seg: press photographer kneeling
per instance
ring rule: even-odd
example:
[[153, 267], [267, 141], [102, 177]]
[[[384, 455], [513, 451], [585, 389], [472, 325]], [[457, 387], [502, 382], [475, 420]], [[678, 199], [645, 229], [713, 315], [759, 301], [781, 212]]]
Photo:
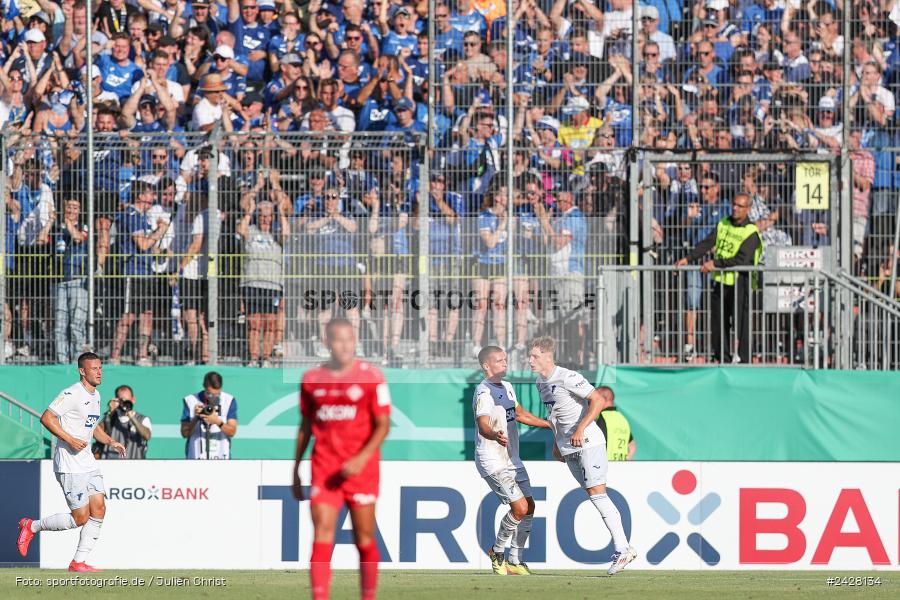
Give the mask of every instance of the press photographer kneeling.
[[[114, 440], [124, 445], [126, 452], [124, 459], [145, 459], [147, 452], [147, 444], [152, 434], [152, 425], [149, 417], [135, 411], [134, 406], [136, 399], [129, 385], [121, 385], [115, 389], [115, 397], [108, 402], [108, 411], [98, 426]], [[110, 446], [97, 443], [93, 449], [95, 457], [99, 459], [120, 459], [119, 453]]]

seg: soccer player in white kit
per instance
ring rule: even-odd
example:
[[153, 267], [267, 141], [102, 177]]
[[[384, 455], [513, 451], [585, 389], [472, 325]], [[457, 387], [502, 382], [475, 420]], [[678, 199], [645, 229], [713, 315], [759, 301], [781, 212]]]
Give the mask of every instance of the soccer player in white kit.
[[[511, 384], [502, 380], [508, 369], [507, 355], [499, 346], [486, 346], [479, 352], [478, 359], [486, 378], [475, 389], [473, 404], [476, 426], [475, 464], [479, 473], [504, 504], [509, 504], [510, 509], [501, 521], [494, 544], [488, 551], [494, 573], [498, 575], [531, 575], [530, 569], [522, 559], [522, 551], [530, 534], [535, 507], [528, 475], [519, 455], [518, 422], [534, 427], [549, 428], [550, 424], [524, 409], [518, 402]], [[504, 557], [506, 543], [510, 543], [509, 562]]]
[[100, 358], [95, 353], [87, 352], [78, 357], [80, 381], [62, 391], [43, 413], [41, 423], [59, 440], [54, 456], [54, 471], [72, 513], [60, 513], [38, 520], [23, 518], [19, 521], [18, 551], [26, 557], [29, 544], [36, 532], [43, 531], [62, 531], [82, 527], [76, 552], [67, 570], [75, 572], [96, 572], [100, 571], [84, 562], [98, 539], [105, 512], [105, 487], [96, 461], [91, 451], [91, 438], [114, 449], [124, 458], [126, 448], [96, 427], [102, 414], [100, 394], [97, 389], [102, 380], [102, 366]]
[[555, 365], [554, 359], [555, 341], [550, 336], [542, 336], [532, 341], [529, 353], [529, 364], [533, 372], [538, 374], [536, 384], [542, 401], [546, 407], [555, 438], [554, 456], [566, 463], [571, 473], [586, 491], [592, 503], [600, 513], [612, 537], [615, 551], [607, 574], [612, 575], [619, 572], [637, 556], [634, 548], [630, 545], [624, 532], [620, 513], [606, 493], [606, 482], [608, 467], [606, 441], [596, 421], [604, 402], [601, 392], [595, 388], [579, 373]]

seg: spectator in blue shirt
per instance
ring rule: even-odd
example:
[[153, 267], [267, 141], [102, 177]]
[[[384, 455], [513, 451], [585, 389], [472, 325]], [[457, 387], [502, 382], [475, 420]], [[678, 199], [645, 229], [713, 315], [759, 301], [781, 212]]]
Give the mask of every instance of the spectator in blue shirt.
[[727, 71], [716, 63], [716, 55], [715, 46], [708, 41], [703, 40], [695, 46], [695, 53], [698, 58], [699, 64], [689, 69], [685, 75], [685, 82], [691, 82], [691, 75], [698, 74], [703, 75], [708, 83], [717, 88], [721, 85], [727, 83]]
[[585, 349], [585, 335], [587, 314], [584, 309], [585, 301], [585, 249], [587, 233], [587, 225], [584, 213], [575, 205], [573, 192], [565, 189], [556, 193], [555, 210], [552, 217], [549, 211], [539, 214], [542, 232], [548, 240], [549, 264], [549, 274], [553, 280], [556, 294], [551, 294], [551, 308], [555, 316], [553, 324], [560, 339], [573, 340], [571, 347], [566, 349], [569, 354], [568, 360], [583, 365]]
[[102, 77], [102, 89], [116, 94], [121, 102], [130, 95], [134, 84], [143, 77], [143, 71], [129, 58], [130, 48], [128, 34], [122, 33], [113, 35], [111, 53], [100, 55], [97, 61]]
[[139, 330], [137, 366], [151, 366], [148, 349], [150, 338], [152, 334], [153, 314], [154, 290], [158, 287], [151, 270], [153, 249], [168, 231], [169, 222], [164, 219], [154, 231], [146, 215], [156, 198], [155, 188], [138, 180], [133, 187], [134, 203], [117, 216], [117, 253], [123, 257], [122, 273], [125, 277], [125, 302], [123, 313], [118, 322], [110, 357], [110, 364], [118, 364], [130, 329], [135, 320], [139, 317]]
[[389, 3], [384, 1], [377, 25], [382, 35], [381, 50], [382, 55], [399, 56], [401, 48], [409, 48], [414, 55], [417, 51], [417, 42], [416, 35], [412, 30], [413, 26], [412, 13], [408, 7], [404, 6], [395, 9], [390, 16], [390, 23], [393, 27], [389, 25], [387, 8]]
[[281, 30], [277, 18], [277, 12], [275, 2], [272, 0], [258, 0], [259, 14], [259, 19], [261, 23], [269, 32], [270, 38], [279, 34]]
[[88, 260], [87, 243], [88, 235], [87, 226], [83, 221], [80, 201], [71, 197], [65, 201], [62, 221], [58, 223], [52, 233], [55, 251], [55, 261], [60, 268], [58, 275], [62, 275], [62, 280], [56, 284], [55, 325], [56, 359], [59, 364], [70, 364], [84, 349], [86, 338], [86, 325], [88, 313], [88, 293], [87, 288]]
[[[684, 211], [685, 235], [685, 246], [692, 248], [714, 230], [720, 220], [729, 215], [729, 208], [721, 196], [719, 177], [715, 172], [709, 171], [700, 178], [700, 202], [688, 203]], [[686, 284], [685, 339], [684, 355], [691, 360], [695, 354], [696, 311], [701, 307], [704, 282], [703, 275], [698, 271], [688, 271]]]
[[389, 123], [385, 129], [387, 131], [398, 131], [410, 133], [421, 132], [425, 132], [426, 128], [423, 122], [416, 120], [416, 103], [406, 97], [402, 97], [395, 103], [393, 111], [396, 121], [393, 123]]
[[431, 258], [430, 275], [433, 286], [431, 293], [433, 301], [429, 308], [429, 341], [438, 355], [448, 355], [451, 349], [437, 347], [439, 332], [438, 315], [443, 314], [447, 316], [440, 323], [447, 323], [440, 338], [445, 344], [450, 345], [454, 342], [458, 328], [462, 301], [464, 294], [459, 276], [463, 268], [461, 229], [461, 223], [465, 210], [462, 196], [454, 192], [447, 191], [447, 176], [442, 172], [434, 172], [431, 179], [429, 217], [429, 253]]
[[269, 64], [269, 69], [271, 73], [277, 73], [283, 57], [290, 54], [295, 56], [303, 52], [303, 43], [305, 38], [304, 34], [300, 33], [300, 22], [297, 16], [292, 13], [286, 13], [282, 20], [282, 28], [280, 34], [272, 36], [267, 48]]
[[450, 10], [448, 6], [442, 2], [436, 5], [434, 17], [435, 19], [435, 58], [438, 59], [446, 60], [445, 54], [449, 51], [458, 55], [462, 55], [463, 51], [463, 40], [464, 32], [454, 27], [451, 22], [450, 17]]
[[464, 34], [471, 31], [477, 33], [483, 40], [487, 32], [487, 23], [485, 18], [476, 8], [471, 0], [456, 0], [456, 9], [450, 18], [451, 25]]
[[236, 54], [247, 56], [249, 69], [247, 75], [248, 82], [260, 82], [264, 79], [266, 64], [266, 52], [270, 38], [269, 29], [259, 21], [259, 5], [257, 0], [228, 0], [228, 15], [229, 27], [236, 39]]
[[492, 188], [486, 196], [477, 220], [478, 230], [478, 249], [476, 257], [476, 271], [473, 283], [473, 297], [474, 305], [472, 338], [473, 352], [476, 356], [481, 349], [488, 309], [491, 305], [495, 340], [501, 343], [506, 339], [506, 251], [508, 227], [507, 189], [503, 184]]

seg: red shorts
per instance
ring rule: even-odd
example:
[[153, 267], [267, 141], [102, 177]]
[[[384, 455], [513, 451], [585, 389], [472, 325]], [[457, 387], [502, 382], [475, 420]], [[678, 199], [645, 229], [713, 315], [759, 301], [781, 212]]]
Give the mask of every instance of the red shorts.
[[344, 478], [340, 473], [340, 465], [329, 466], [323, 468], [313, 464], [310, 497], [310, 504], [323, 503], [328, 504], [338, 509], [346, 503], [351, 508], [370, 505], [374, 505], [377, 499], [379, 490], [379, 460], [371, 460], [358, 476], [350, 478]]

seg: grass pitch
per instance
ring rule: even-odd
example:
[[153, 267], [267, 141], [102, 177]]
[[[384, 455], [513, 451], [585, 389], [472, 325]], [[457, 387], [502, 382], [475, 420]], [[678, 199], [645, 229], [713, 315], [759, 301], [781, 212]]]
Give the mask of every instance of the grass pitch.
[[[603, 571], [541, 571], [530, 577], [499, 576], [477, 571], [411, 571], [381, 570], [378, 597], [384, 600], [472, 600], [481, 597], [521, 600], [541, 599], [594, 600], [610, 594], [635, 600], [654, 598], [695, 600], [699, 598], [732, 599], [845, 597], [848, 593], [880, 598], [900, 598], [900, 575], [890, 572], [730, 571], [627, 571], [608, 578]], [[31, 569], [2, 569], [0, 573], [0, 598], [7, 600], [57, 598], [115, 598], [140, 599], [209, 598], [217, 600], [295, 600], [309, 597], [308, 573], [303, 571], [108, 571], [94, 575], [79, 575], [63, 571]], [[330, 596], [336, 600], [359, 598], [357, 571], [334, 571]], [[828, 585], [829, 578], [834, 578], [842, 585]]]

